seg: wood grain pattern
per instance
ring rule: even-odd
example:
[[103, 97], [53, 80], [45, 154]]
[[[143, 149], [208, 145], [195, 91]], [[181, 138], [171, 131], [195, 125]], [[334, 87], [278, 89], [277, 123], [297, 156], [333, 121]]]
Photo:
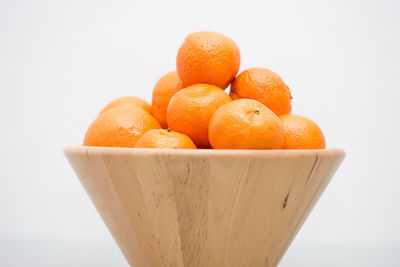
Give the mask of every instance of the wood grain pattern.
[[277, 266], [280, 260], [325, 188], [344, 157], [344, 152], [338, 149], [310, 150], [169, 150], [112, 148], [73, 146], [67, 146], [64, 151], [70, 163], [103, 219], [131, 266], [140, 267], [158, 267], [162, 266], [187, 267], [240, 267]]

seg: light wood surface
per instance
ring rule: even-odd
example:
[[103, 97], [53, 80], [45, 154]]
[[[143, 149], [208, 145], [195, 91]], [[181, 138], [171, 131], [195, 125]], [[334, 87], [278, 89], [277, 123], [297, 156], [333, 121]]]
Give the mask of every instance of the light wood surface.
[[138, 267], [240, 267], [277, 266], [280, 260], [343, 159], [344, 151], [337, 149], [312, 150], [168, 150], [67, 146], [64, 151], [70, 163], [103, 219], [131, 266]]

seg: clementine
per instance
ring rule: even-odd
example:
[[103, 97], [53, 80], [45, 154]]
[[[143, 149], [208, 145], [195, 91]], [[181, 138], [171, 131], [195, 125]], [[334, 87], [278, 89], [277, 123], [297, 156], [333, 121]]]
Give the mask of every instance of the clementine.
[[229, 85], [236, 75], [239, 69], [240, 63], [240, 53], [238, 48], [233, 40], [226, 36], [215, 32], [203, 31], [190, 34], [186, 37], [184, 42], [178, 50], [176, 61], [177, 72], [185, 87], [197, 83], [205, 83], [214, 85], [224, 89]]
[[167, 111], [167, 122], [170, 129], [176, 131], [186, 134], [193, 140], [198, 147], [209, 147], [208, 130], [209, 121], [213, 113], [222, 105], [231, 101], [231, 99], [227, 93], [221, 89], [215, 86], [207, 84], [196, 84], [178, 91], [171, 99]]
[[152, 97], [152, 114], [159, 122], [162, 128], [167, 128], [167, 116], [166, 118], [168, 104], [173, 95], [182, 88], [182, 84], [176, 71], [173, 71], [168, 73], [162, 77], [160, 79], [156, 84], [153, 90]]
[[151, 108], [149, 104], [144, 100], [138, 97], [130, 96], [125, 96], [123, 97], [122, 97], [115, 99], [102, 109], [99, 114], [100, 114], [113, 108], [118, 107], [122, 105], [131, 105], [139, 107], [143, 109], [148, 112], [151, 112]]
[[117, 147], [134, 147], [138, 139], [146, 132], [152, 129], [159, 129], [160, 126], [156, 119], [149, 113], [141, 108], [131, 105], [133, 106], [122, 105], [122, 106], [111, 109], [100, 114], [90, 125], [85, 135], [83, 145], [88, 146]]
[[299, 115], [291, 114], [287, 114], [279, 117], [281, 121], [283, 126], [284, 136], [284, 140], [283, 149], [325, 149], [325, 139], [323, 134], [319, 126], [313, 121], [306, 117]]
[[137, 148], [149, 148], [172, 149], [196, 149], [196, 147], [192, 140], [188, 136], [184, 134], [172, 131], [169, 129], [152, 129], [145, 133], [137, 142], [135, 146]]
[[261, 68], [251, 68], [244, 71], [236, 77], [231, 86], [230, 95], [234, 100], [237, 99], [244, 98], [257, 100], [266, 106], [278, 116], [283, 114], [287, 114], [291, 112], [291, 102], [292, 96], [289, 88], [283, 81], [279, 75], [269, 69]]
[[209, 128], [209, 138], [212, 148], [217, 149], [278, 149], [282, 148], [283, 142], [283, 131], [281, 123], [278, 117], [268, 108], [258, 101], [249, 99], [235, 100], [218, 108], [211, 118]]

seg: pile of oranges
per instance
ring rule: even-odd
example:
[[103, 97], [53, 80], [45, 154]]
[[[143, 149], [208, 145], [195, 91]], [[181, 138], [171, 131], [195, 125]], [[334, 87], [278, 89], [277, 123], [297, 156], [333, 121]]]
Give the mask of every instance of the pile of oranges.
[[[188, 35], [178, 51], [176, 59], [176, 70], [166, 74], [156, 84], [153, 90], [151, 107], [145, 100], [132, 96], [119, 98], [106, 105], [87, 130], [83, 144], [87, 146], [187, 149], [205, 148], [225, 149], [325, 149], [325, 141], [322, 131], [315, 122], [303, 116], [290, 114], [292, 96], [289, 88], [278, 74], [266, 68], [250, 68], [237, 75], [240, 65], [240, 52], [235, 42], [228, 37], [214, 32], [197, 32]], [[224, 90], [230, 85], [230, 94]]]

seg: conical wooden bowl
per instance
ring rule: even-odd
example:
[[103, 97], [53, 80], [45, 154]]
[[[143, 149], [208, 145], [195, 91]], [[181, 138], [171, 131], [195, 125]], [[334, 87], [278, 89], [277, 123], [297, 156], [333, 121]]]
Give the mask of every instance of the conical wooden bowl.
[[238, 267], [276, 266], [338, 167], [344, 157], [344, 151], [336, 149], [314, 150], [166, 150], [67, 146], [64, 151], [70, 163], [103, 219], [131, 266], [138, 267]]

